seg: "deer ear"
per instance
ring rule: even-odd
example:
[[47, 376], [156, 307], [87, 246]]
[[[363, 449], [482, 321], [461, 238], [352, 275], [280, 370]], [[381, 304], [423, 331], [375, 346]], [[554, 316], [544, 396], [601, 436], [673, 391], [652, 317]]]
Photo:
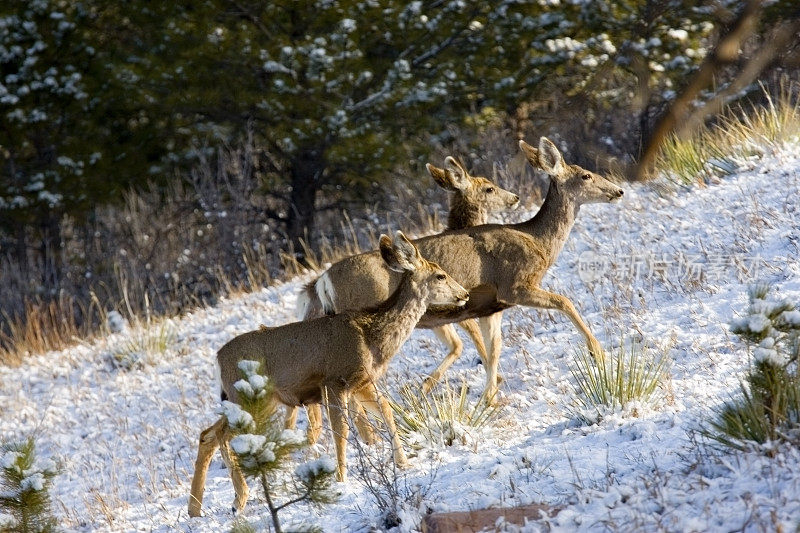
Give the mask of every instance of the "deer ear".
[[397, 231], [394, 239], [393, 246], [397, 254], [400, 259], [403, 270], [414, 270], [422, 265], [422, 257], [417, 248], [401, 231]]
[[541, 170], [541, 166], [539, 158], [539, 150], [527, 143], [523, 140], [519, 140], [519, 145], [529, 163], [535, 168]]
[[403, 261], [399, 256], [392, 242], [392, 239], [386, 235], [381, 235], [379, 242], [379, 250], [384, 261], [391, 270], [400, 272], [404, 271]]
[[433, 178], [437, 185], [446, 190], [451, 191], [456, 191], [450, 179], [446, 170], [436, 167], [429, 163], [425, 164], [427, 169]]
[[463, 165], [452, 156], [448, 156], [445, 160], [445, 165], [448, 177], [455, 190], [465, 190], [469, 185], [469, 175]]
[[566, 172], [566, 166], [560, 152], [557, 148], [550, 140], [545, 137], [541, 137], [539, 144], [539, 160], [541, 169], [556, 179], [562, 178]]
[[382, 258], [390, 269], [397, 272], [412, 271], [416, 269], [416, 260], [418, 253], [415, 246], [398, 230], [394, 242], [386, 235], [381, 235], [379, 243], [379, 247]]

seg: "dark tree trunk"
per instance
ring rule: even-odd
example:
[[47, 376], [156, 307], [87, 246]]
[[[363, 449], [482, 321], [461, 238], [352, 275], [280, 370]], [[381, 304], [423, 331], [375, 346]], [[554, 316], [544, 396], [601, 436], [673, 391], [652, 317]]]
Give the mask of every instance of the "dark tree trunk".
[[287, 219], [287, 231], [288, 243], [292, 248], [298, 261], [305, 262], [304, 242], [309, 247], [314, 236], [315, 222], [315, 206], [317, 194], [322, 184], [322, 179], [325, 166], [322, 150], [318, 149], [303, 150], [292, 162], [291, 169], [291, 183], [290, 202]]
[[42, 237], [40, 249], [41, 260], [43, 264], [42, 275], [42, 287], [48, 297], [57, 295], [59, 290], [63, 267], [61, 225], [61, 217], [56, 213], [52, 211], [48, 211], [44, 216], [41, 227]]

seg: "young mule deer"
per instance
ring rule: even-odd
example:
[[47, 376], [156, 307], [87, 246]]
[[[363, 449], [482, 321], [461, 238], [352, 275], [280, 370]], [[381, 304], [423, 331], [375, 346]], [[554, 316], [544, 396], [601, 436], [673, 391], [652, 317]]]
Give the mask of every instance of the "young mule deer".
[[[399, 282], [388, 298], [374, 307], [360, 311], [352, 311], [272, 328], [264, 328], [237, 336], [222, 347], [217, 354], [224, 397], [236, 403], [237, 364], [242, 359], [258, 360], [266, 376], [275, 385], [272, 401], [294, 406], [320, 403], [325, 396], [329, 404], [328, 414], [334, 434], [337, 459], [337, 480], [346, 481], [346, 443], [348, 428], [345, 416], [351, 396], [370, 412], [382, 416], [392, 437], [394, 458], [397, 465], [405, 466], [406, 458], [398, 438], [390, 404], [377, 392], [376, 381], [386, 373], [389, 362], [409, 336], [429, 305], [464, 306], [469, 297], [467, 291], [437, 265], [424, 259], [414, 245], [399, 230], [393, 241], [383, 234], [380, 239], [380, 256], [386, 267], [399, 274]], [[217, 448], [221, 448], [223, 458], [228, 465], [236, 494], [233, 508], [243, 510], [248, 496], [246, 482], [228, 448], [232, 435], [223, 416], [213, 425], [201, 433], [188, 510], [190, 516], [199, 516], [206, 476], [210, 461]]]
[[[488, 317], [515, 305], [558, 310], [566, 314], [585, 338], [590, 351], [598, 358], [603, 357], [602, 348], [567, 297], [543, 290], [539, 285], [547, 270], [556, 260], [570, 232], [581, 205], [613, 201], [623, 197], [623, 190], [605, 178], [575, 165], [567, 165], [553, 143], [542, 136], [537, 149], [520, 140], [520, 146], [530, 164], [550, 175], [550, 186], [542, 206], [532, 219], [516, 224], [488, 224], [421, 238], [415, 241], [424, 256], [436, 261], [470, 292], [469, 304], [461, 308], [430, 308], [416, 327], [431, 328], [471, 318]], [[312, 295], [319, 300], [310, 306], [336, 312], [367, 306], [386, 298], [397, 285], [399, 276], [382, 266], [377, 252], [369, 252], [344, 259], [334, 264], [315, 281], [317, 289]], [[499, 321], [489, 319], [483, 323], [481, 329], [488, 357], [485, 397], [492, 400], [497, 390], [497, 370], [502, 343]]]
[[[437, 185], [451, 193], [446, 230], [458, 230], [487, 223], [491, 214], [505, 210], [516, 208], [519, 203], [519, 196], [498, 186], [493, 182], [482, 176], [472, 176], [459, 161], [451, 156], [445, 158], [444, 168], [440, 168], [428, 163], [426, 167]], [[462, 354], [463, 344], [452, 323], [433, 328], [434, 333], [448, 347], [448, 354], [440, 364], [423, 383], [423, 391], [428, 392], [438, 381], [444, 373]], [[325, 311], [334, 312], [322, 308], [322, 299], [315, 294], [318, 290], [326, 290], [323, 284], [317, 284], [318, 278], [315, 282], [309, 283], [298, 297], [298, 317], [303, 320], [323, 316]], [[502, 313], [500, 312], [490, 317], [481, 317], [478, 324], [472, 318], [459, 324], [469, 335], [473, 342], [484, 365], [489, 362], [481, 332], [490, 321], [500, 321]], [[321, 430], [321, 413], [318, 405], [308, 407], [309, 425], [308, 438], [310, 442], [315, 442]], [[298, 410], [291, 407], [287, 416], [287, 427], [294, 427]], [[369, 428], [361, 424], [356, 424], [361, 435], [368, 443], [371, 439]]]

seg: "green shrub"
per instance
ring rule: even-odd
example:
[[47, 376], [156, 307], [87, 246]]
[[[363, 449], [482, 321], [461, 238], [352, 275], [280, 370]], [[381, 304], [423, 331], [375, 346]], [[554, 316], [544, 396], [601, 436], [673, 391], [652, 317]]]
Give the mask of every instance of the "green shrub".
[[711, 422], [711, 429], [702, 432], [722, 444], [741, 450], [759, 448], [770, 454], [774, 448], [771, 443], [782, 441], [800, 442], [800, 378], [797, 365], [800, 352], [800, 312], [793, 303], [787, 300], [769, 298], [770, 286], [763, 284], [752, 286], [749, 292], [749, 305], [746, 314], [732, 322], [731, 331], [741, 336], [751, 348], [752, 359], [743, 383], [740, 384], [741, 397], [727, 401], [717, 410], [716, 419]]
[[[282, 532], [278, 515], [279, 511], [290, 505], [301, 502], [316, 504], [330, 503], [337, 496], [332, 489], [333, 476], [337, 464], [329, 457], [325, 457], [299, 465], [291, 475], [293, 485], [287, 501], [279, 504], [276, 499], [276, 487], [289, 485], [280, 482], [280, 475], [287, 471], [289, 454], [306, 446], [305, 440], [298, 431], [282, 429], [282, 421], [275, 410], [275, 404], [271, 401], [273, 386], [269, 380], [258, 373], [260, 362], [242, 360], [238, 366], [244, 378], [234, 383], [240, 403], [223, 402], [222, 412], [236, 436], [231, 440], [230, 445], [245, 476], [258, 479], [263, 489], [276, 533]], [[292, 531], [316, 529], [305, 525], [292, 527]]]
[[586, 423], [594, 424], [616, 411], [628, 411], [637, 417], [640, 405], [653, 404], [663, 397], [661, 385], [665, 385], [669, 379], [670, 360], [664, 353], [654, 357], [641, 343], [633, 341], [626, 347], [624, 342], [617, 351], [608, 353], [604, 362], [599, 363], [584, 349], [577, 352], [570, 369], [575, 381], [574, 386], [575, 403], [570, 410], [575, 417]]
[[50, 511], [49, 485], [56, 472], [56, 464], [50, 460], [36, 458], [34, 439], [29, 438], [22, 442], [3, 445], [0, 454], [0, 511], [7, 513], [11, 516], [11, 521], [8, 525], [0, 524], [0, 532], [39, 533], [54, 531], [57, 524]]

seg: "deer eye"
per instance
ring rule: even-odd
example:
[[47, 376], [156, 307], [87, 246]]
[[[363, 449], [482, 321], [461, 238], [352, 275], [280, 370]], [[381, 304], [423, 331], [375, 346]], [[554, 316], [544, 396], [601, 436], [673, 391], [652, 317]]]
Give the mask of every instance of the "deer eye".
[[587, 174], [582, 175], [582, 179], [585, 180], [590, 180], [592, 178], [591, 174], [585, 173]]
[[446, 279], [446, 275], [441, 273], [439, 274], [437, 274], [436, 277], [437, 280], [443, 281]]
[[485, 191], [487, 193], [494, 193], [495, 191], [496, 190], [492, 187], [488, 187]]

